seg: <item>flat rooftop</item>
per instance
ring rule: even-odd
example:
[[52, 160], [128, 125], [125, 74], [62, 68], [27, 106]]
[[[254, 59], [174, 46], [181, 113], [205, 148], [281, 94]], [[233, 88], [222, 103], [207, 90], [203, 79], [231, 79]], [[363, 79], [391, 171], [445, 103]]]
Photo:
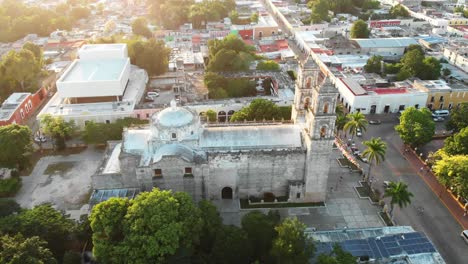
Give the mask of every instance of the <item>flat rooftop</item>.
[[352, 39], [362, 48], [401, 48], [406, 47], [412, 44], [418, 44], [418, 43], [414, 38], [404, 37], [402, 38], [386, 38], [364, 39]]
[[121, 76], [126, 64], [130, 63], [128, 58], [123, 59], [116, 59], [94, 60], [76, 60], [64, 74], [60, 79], [59, 82], [77, 82], [98, 81], [102, 81], [119, 80]]
[[94, 103], [68, 104], [64, 103], [65, 98], [61, 98], [58, 93], [54, 95], [40, 113], [38, 117], [44, 114], [51, 114], [55, 116], [72, 116], [93, 115], [97, 115], [107, 113], [115, 114], [132, 112], [135, 106], [139, 101], [144, 92], [148, 78], [147, 74], [145, 71], [134, 66], [131, 66], [129, 81], [121, 102], [104, 102]]
[[28, 97], [31, 93], [13, 93], [4, 101], [0, 108], [0, 120], [9, 120], [14, 112], [16, 111], [17, 107], [23, 103]]
[[81, 48], [81, 50], [86, 50], [86, 51], [90, 50], [97, 51], [104, 50], [102, 51], [116, 50], [120, 50], [125, 49], [126, 45], [127, 44], [120, 43], [116, 43], [114, 44], [91, 44], [83, 45]]

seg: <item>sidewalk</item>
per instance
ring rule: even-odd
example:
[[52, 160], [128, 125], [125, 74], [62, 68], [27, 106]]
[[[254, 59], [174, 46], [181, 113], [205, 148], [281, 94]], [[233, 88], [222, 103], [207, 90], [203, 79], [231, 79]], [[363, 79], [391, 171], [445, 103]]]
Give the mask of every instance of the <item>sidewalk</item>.
[[[468, 215], [464, 216], [464, 211], [462, 207], [459, 203], [453, 196], [450, 192], [447, 191], [445, 187], [438, 182], [435, 176], [431, 170], [428, 170], [428, 168], [419, 158], [414, 151], [410, 151], [406, 153], [402, 153], [407, 159], [415, 170], [419, 172], [417, 173], [431, 189], [435, 195], [437, 195], [455, 219], [464, 229], [468, 229]], [[422, 172], [420, 170], [421, 166], [424, 168]]]

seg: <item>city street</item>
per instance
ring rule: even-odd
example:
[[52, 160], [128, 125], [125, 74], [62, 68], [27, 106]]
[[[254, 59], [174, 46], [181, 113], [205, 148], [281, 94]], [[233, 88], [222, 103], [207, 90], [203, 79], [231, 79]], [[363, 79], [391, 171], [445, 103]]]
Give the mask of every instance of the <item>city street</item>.
[[[374, 166], [371, 172], [373, 179], [373, 187], [379, 188], [383, 194], [383, 181], [402, 181], [409, 185], [409, 189], [414, 195], [412, 202], [408, 207], [401, 209], [396, 206], [394, 212], [394, 220], [399, 225], [410, 225], [416, 230], [425, 232], [435, 245], [445, 259], [447, 263], [465, 263], [468, 257], [467, 244], [461, 239], [460, 234], [463, 229], [444, 204], [439, 198], [424, 181], [421, 177], [426, 177], [427, 170], [422, 171], [421, 176], [418, 175], [420, 165], [417, 159], [413, 158], [408, 159], [403, 155], [404, 151], [402, 142], [394, 128], [398, 121], [395, 115], [376, 115], [367, 119], [378, 119], [382, 120], [382, 124], [378, 125], [369, 125], [362, 138], [354, 138], [361, 152], [366, 148], [360, 143], [373, 137], [381, 137], [388, 145], [385, 160], [378, 166]], [[387, 204], [390, 199], [386, 198]], [[446, 192], [441, 195], [448, 195]]]

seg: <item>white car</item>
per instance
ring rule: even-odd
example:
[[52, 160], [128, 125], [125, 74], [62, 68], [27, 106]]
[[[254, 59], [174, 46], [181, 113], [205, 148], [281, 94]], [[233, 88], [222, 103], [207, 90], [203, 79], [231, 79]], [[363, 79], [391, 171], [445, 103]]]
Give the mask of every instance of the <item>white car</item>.
[[461, 235], [462, 239], [467, 243], [468, 243], [468, 230], [463, 230], [465, 231], [462, 231], [460, 235]]
[[389, 186], [391, 182], [392, 181], [385, 181], [384, 180], [383, 185], [385, 189], [389, 188]]
[[47, 141], [46, 137], [44, 136], [35, 136], [34, 139], [35, 142], [39, 143], [43, 143]]
[[362, 136], [362, 132], [360, 128], [359, 128], [357, 129], [356, 130], [356, 136], [361, 137]]

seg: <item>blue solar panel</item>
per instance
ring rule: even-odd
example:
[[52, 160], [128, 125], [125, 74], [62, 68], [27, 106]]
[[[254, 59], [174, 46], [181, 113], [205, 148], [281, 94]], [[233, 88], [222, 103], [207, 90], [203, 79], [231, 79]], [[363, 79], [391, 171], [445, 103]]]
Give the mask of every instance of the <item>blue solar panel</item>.
[[[379, 238], [355, 239], [347, 240], [339, 243], [342, 248], [346, 251], [357, 257], [366, 256], [377, 259], [386, 258], [393, 256], [400, 255], [404, 252], [408, 255], [422, 253], [429, 253], [436, 252], [436, 250], [430, 241], [422, 234], [416, 232], [412, 233], [408, 233], [395, 235], [385, 236]], [[317, 244], [317, 253], [330, 253], [332, 250], [334, 242], [325, 242]]]

